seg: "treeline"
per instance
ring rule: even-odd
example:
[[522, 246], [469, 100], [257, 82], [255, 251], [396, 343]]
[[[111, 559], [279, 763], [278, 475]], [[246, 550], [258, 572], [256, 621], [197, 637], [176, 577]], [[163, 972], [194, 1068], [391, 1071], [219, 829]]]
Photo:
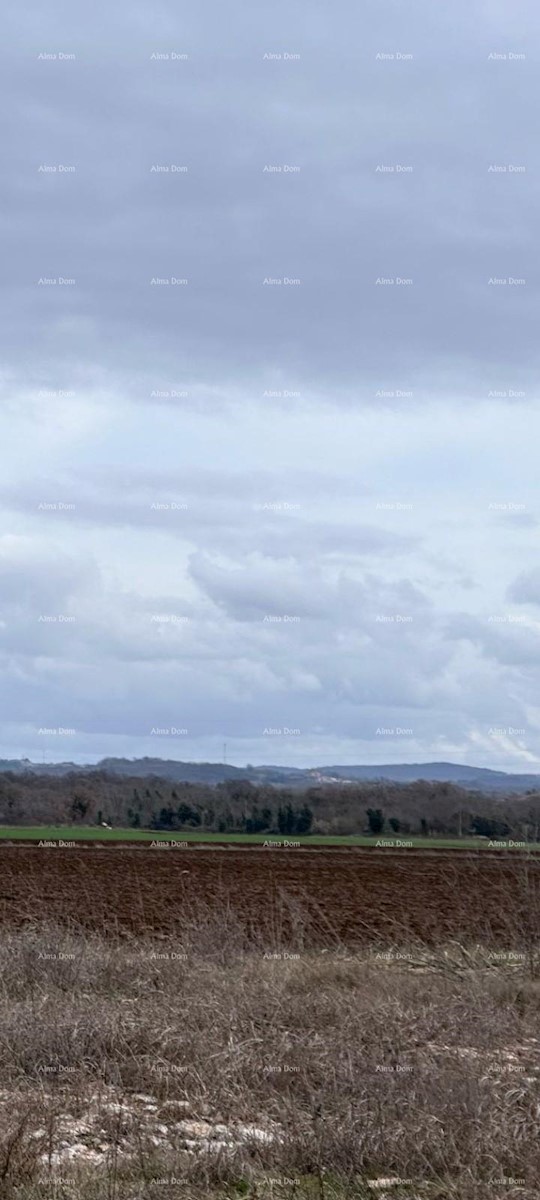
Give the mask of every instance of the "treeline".
[[[313, 812], [306, 803], [297, 807], [289, 801], [274, 808], [265, 805], [262, 809], [254, 802], [240, 813], [234, 813], [228, 806], [217, 812], [213, 805], [203, 809], [183, 802], [175, 809], [172, 804], [163, 807], [152, 816], [150, 828], [157, 830], [204, 829], [205, 831], [258, 833], [307, 834], [311, 833], [313, 822]], [[132, 827], [140, 827], [139, 813], [132, 810], [128, 815]]]
[[419, 780], [412, 783], [368, 782], [347, 786], [325, 785], [305, 793], [306, 801], [314, 808], [314, 826], [318, 831], [329, 834], [360, 832], [400, 837], [409, 834], [424, 836], [480, 836], [529, 841], [540, 841], [540, 792], [534, 791], [516, 795], [487, 794], [446, 782], [434, 782]]
[[59, 777], [11, 774], [0, 775], [0, 823], [10, 825], [35, 824], [109, 824], [113, 826], [166, 831], [191, 830], [229, 832], [292, 834], [308, 834], [312, 831], [314, 815], [302, 792], [256, 786], [247, 781], [227, 781], [216, 785], [188, 783], [171, 783], [162, 780], [121, 777], [103, 772], [74, 774]]
[[99, 824], [154, 830], [195, 830], [227, 833], [231, 832], [329, 835], [370, 833], [391, 835], [457, 836], [478, 835], [534, 841], [540, 840], [540, 791], [505, 797], [475, 792], [449, 783], [418, 781], [408, 784], [380, 782], [337, 785], [323, 784], [302, 791], [232, 779], [218, 784], [174, 783], [153, 777], [144, 779], [98, 771], [60, 776], [6, 773], [0, 775], [0, 823], [5, 825], [42, 824]]

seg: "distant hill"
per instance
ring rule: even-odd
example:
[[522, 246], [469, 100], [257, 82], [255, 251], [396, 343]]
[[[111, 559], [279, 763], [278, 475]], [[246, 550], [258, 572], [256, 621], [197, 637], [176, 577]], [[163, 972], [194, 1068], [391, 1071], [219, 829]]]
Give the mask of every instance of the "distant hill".
[[254, 782], [302, 788], [328, 782], [345, 783], [349, 782], [383, 780], [400, 783], [410, 783], [418, 780], [448, 782], [478, 791], [517, 793], [540, 788], [540, 774], [514, 774], [466, 765], [441, 762], [417, 764], [398, 764], [335, 766], [315, 768], [296, 768], [273, 765], [248, 766], [243, 768], [221, 763], [185, 762], [148, 757], [135, 759], [107, 757], [94, 764], [78, 764], [67, 762], [39, 764], [26, 759], [0, 760], [0, 773], [32, 773], [52, 776], [99, 771], [131, 777], [156, 777], [172, 781], [214, 784], [231, 779], [246, 779]]
[[457, 785], [484, 791], [523, 791], [540, 788], [540, 775], [528, 774], [513, 774], [460, 764], [441, 762], [418, 764], [388, 764], [373, 766], [331, 766], [321, 769], [322, 774], [340, 779], [372, 781], [376, 779], [407, 783], [418, 780], [451, 782]]
[[96, 768], [115, 774], [146, 777], [151, 776], [177, 781], [204, 783], [216, 783], [224, 780], [245, 777], [245, 769], [218, 763], [204, 763], [180, 762], [147, 757], [133, 760], [109, 757], [100, 761]]

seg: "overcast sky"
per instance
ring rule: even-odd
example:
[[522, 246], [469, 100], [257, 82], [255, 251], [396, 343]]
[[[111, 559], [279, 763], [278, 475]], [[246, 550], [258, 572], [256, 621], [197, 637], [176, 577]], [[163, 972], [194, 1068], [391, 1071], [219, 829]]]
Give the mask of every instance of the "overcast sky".
[[532, 1], [458, 0], [448, 6], [410, 0], [256, 5], [93, 3], [86, 11], [61, 1], [45, 6], [32, 1], [6, 14], [3, 44], [3, 257], [0, 592], [1, 756], [90, 761], [110, 754], [220, 760], [226, 742], [228, 761], [302, 765], [447, 760], [521, 771], [540, 769], [539, 259], [538, 12]]

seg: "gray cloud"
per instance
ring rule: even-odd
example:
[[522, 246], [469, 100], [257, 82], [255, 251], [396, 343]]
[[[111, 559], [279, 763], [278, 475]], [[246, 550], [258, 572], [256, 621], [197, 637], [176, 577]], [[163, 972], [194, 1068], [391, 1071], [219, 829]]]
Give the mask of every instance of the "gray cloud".
[[[0, 704], [4, 753], [38, 751], [58, 757], [155, 752], [152, 726], [175, 724], [189, 731], [157, 752], [216, 758], [226, 736], [237, 761], [399, 761], [449, 757], [512, 768], [540, 754], [537, 629], [522, 607], [540, 602], [536, 568], [537, 320], [538, 301], [536, 136], [538, 32], [531, 0], [514, 9], [480, 0], [445, 8], [391, 0], [323, 7], [221, 8], [212, 0], [179, 16], [167, 5], [114, 7], [97, 0], [90, 16], [61, 0], [49, 10], [33, 2], [7, 16], [1, 58], [11, 113], [3, 115], [4, 243], [0, 428], [5, 449], [0, 494], [0, 658], [5, 686]], [[35, 733], [44, 725], [74, 728], [61, 750]], [[274, 742], [263, 730], [272, 725], [301, 731]], [[527, 732], [498, 741], [488, 731], [499, 725]]]
[[[32, 322], [35, 360], [71, 372], [77, 363], [123, 372], [138, 392], [140, 374], [179, 381], [249, 387], [278, 371], [307, 389], [370, 395], [394, 379], [397, 387], [467, 384], [481, 393], [510, 373], [514, 388], [536, 364], [536, 305], [539, 277], [528, 252], [536, 221], [538, 183], [530, 157], [535, 79], [529, 27], [521, 38], [485, 14], [478, 29], [465, 5], [458, 6], [458, 34], [422, 6], [369, 5], [366, 11], [358, 47], [352, 53], [350, 37], [358, 19], [353, 5], [342, 10], [340, 22], [319, 13], [315, 22], [279, 7], [268, 22], [261, 13], [248, 29], [236, 13], [226, 23], [215, 4], [180, 28], [164, 13], [123, 26], [117, 53], [108, 42], [120, 33], [109, 11], [100, 6], [100, 37], [72, 21], [12, 27], [13, 45], [5, 65], [19, 115], [6, 165], [11, 213], [7, 283], [14, 298], [3, 327], [6, 346], [25, 345], [25, 327]], [[68, 38], [76, 61], [37, 62], [41, 44], [58, 53]], [[489, 47], [502, 41], [504, 53], [526, 53], [525, 61], [488, 62]], [[501, 178], [487, 172], [492, 159], [526, 170]], [[524, 277], [525, 287], [489, 287], [489, 277]], [[73, 287], [37, 287], [41, 277], [76, 279]], [[153, 278], [189, 278], [188, 287], [149, 286]], [[160, 43], [164, 54], [187, 53], [187, 61], [150, 61]], [[413, 278], [413, 286], [375, 287], [378, 278]], [[301, 278], [300, 286], [262, 286], [265, 278]], [[264, 53], [298, 53], [299, 60], [264, 62]], [[377, 53], [411, 53], [412, 61], [377, 61]], [[267, 174], [264, 166], [300, 166], [300, 172]], [[187, 166], [187, 172], [151, 173], [159, 165]], [[376, 166], [412, 167], [412, 172], [377, 173]]]
[[508, 592], [508, 598], [518, 604], [531, 604], [536, 605], [540, 604], [540, 568], [534, 568], [520, 574], [509, 587]]

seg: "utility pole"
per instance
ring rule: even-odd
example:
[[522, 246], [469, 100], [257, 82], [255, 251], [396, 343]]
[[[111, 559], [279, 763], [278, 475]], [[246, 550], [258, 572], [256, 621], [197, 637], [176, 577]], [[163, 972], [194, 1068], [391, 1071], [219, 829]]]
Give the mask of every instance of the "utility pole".
[[223, 759], [224, 765], [227, 765], [227, 746], [226, 741], [223, 746]]

